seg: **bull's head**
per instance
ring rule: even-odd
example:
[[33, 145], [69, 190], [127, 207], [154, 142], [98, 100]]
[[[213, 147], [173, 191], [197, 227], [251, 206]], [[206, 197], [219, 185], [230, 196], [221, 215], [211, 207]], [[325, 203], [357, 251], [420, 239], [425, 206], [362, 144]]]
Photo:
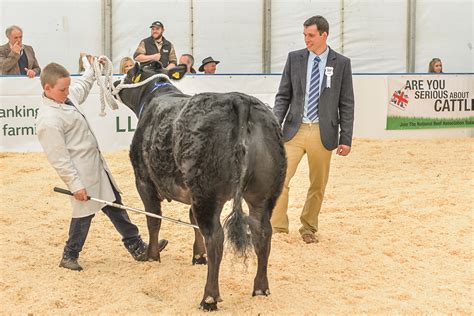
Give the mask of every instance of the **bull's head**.
[[151, 61], [153, 62], [141, 63], [136, 63], [134, 67], [129, 70], [123, 83], [137, 83], [141, 82], [154, 75], [159, 74], [163, 74], [167, 76], [173, 80], [179, 80], [183, 78], [187, 70], [186, 65], [182, 64], [170, 69], [164, 68], [160, 61]]
[[[131, 88], [124, 88], [119, 93], [120, 98], [124, 104], [125, 104], [139, 116], [140, 110], [144, 97], [153, 91], [156, 86], [162, 84], [162, 85], [166, 84], [170, 85], [170, 80], [179, 80], [183, 78], [187, 70], [187, 65], [181, 64], [173, 68], [169, 69], [164, 68], [161, 63], [157, 61], [152, 62], [142, 63], [136, 63], [135, 66], [128, 71], [122, 83], [126, 85], [129, 84], [137, 84], [137, 87]], [[142, 85], [140, 84], [156, 74], [163, 74]], [[114, 85], [117, 86], [118, 82]]]

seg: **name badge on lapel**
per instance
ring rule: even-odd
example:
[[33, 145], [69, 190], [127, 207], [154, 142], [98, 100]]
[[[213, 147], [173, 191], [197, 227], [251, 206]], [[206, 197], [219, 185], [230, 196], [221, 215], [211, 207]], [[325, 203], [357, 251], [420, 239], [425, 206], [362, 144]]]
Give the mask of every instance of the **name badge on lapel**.
[[325, 74], [327, 78], [326, 83], [326, 87], [329, 88], [331, 87], [331, 78], [333, 74], [333, 67], [326, 67], [325, 70]]

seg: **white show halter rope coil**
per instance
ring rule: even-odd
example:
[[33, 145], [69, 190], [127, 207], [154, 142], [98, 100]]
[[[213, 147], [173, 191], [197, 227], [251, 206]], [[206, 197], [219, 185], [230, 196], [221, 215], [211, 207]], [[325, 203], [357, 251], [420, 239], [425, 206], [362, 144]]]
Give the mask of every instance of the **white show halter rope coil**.
[[[169, 77], [164, 74], [156, 74], [141, 82], [129, 84], [123, 84], [126, 74], [121, 78], [120, 82], [115, 88], [113, 84], [112, 65], [111, 60], [105, 56], [101, 56], [93, 60], [91, 67], [93, 67], [94, 77], [97, 81], [97, 85], [99, 85], [101, 108], [100, 116], [106, 116], [105, 108], [107, 104], [113, 110], [119, 109], [117, 99], [123, 104], [122, 100], [120, 99], [119, 92], [123, 89], [140, 87], [157, 78], [161, 77], [169, 81]], [[99, 59], [105, 59], [105, 65], [102, 66], [99, 62]]]

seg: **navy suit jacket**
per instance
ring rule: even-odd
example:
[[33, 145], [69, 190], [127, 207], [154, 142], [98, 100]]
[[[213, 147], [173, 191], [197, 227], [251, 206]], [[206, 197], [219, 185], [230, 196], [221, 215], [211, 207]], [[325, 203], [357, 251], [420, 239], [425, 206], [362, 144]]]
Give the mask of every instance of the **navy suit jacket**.
[[[326, 67], [333, 67], [333, 74], [331, 78], [331, 88], [326, 88], [327, 77], [324, 73], [323, 78], [319, 103], [319, 124], [321, 140], [326, 149], [333, 150], [340, 144], [351, 146], [352, 141], [354, 114], [354, 99], [350, 59], [336, 52], [328, 47], [329, 51]], [[306, 84], [306, 79], [309, 51], [305, 49], [290, 52], [283, 72], [273, 111], [283, 128], [283, 138], [285, 142], [293, 138], [302, 123], [304, 111], [304, 103]]]

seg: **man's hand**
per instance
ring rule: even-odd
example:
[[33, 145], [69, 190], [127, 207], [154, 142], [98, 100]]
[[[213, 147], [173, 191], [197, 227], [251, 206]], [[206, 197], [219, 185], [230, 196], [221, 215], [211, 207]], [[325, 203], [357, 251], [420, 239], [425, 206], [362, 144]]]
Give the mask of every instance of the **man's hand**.
[[346, 156], [350, 153], [351, 149], [351, 147], [346, 145], [342, 145], [342, 144], [338, 146], [336, 152], [337, 155]]
[[30, 69], [26, 68], [23, 69], [26, 71], [26, 75], [30, 78], [34, 78], [36, 76], [36, 72]]
[[10, 47], [13, 52], [17, 54], [20, 54], [22, 47], [19, 42], [12, 43], [14, 44], [10, 46]]
[[87, 201], [87, 193], [86, 189], [82, 189], [73, 193], [74, 196], [76, 200], [83, 201]]
[[151, 60], [160, 61], [161, 57], [161, 55], [162, 54], [159, 53], [152, 55], [153, 57], [153, 59]]

